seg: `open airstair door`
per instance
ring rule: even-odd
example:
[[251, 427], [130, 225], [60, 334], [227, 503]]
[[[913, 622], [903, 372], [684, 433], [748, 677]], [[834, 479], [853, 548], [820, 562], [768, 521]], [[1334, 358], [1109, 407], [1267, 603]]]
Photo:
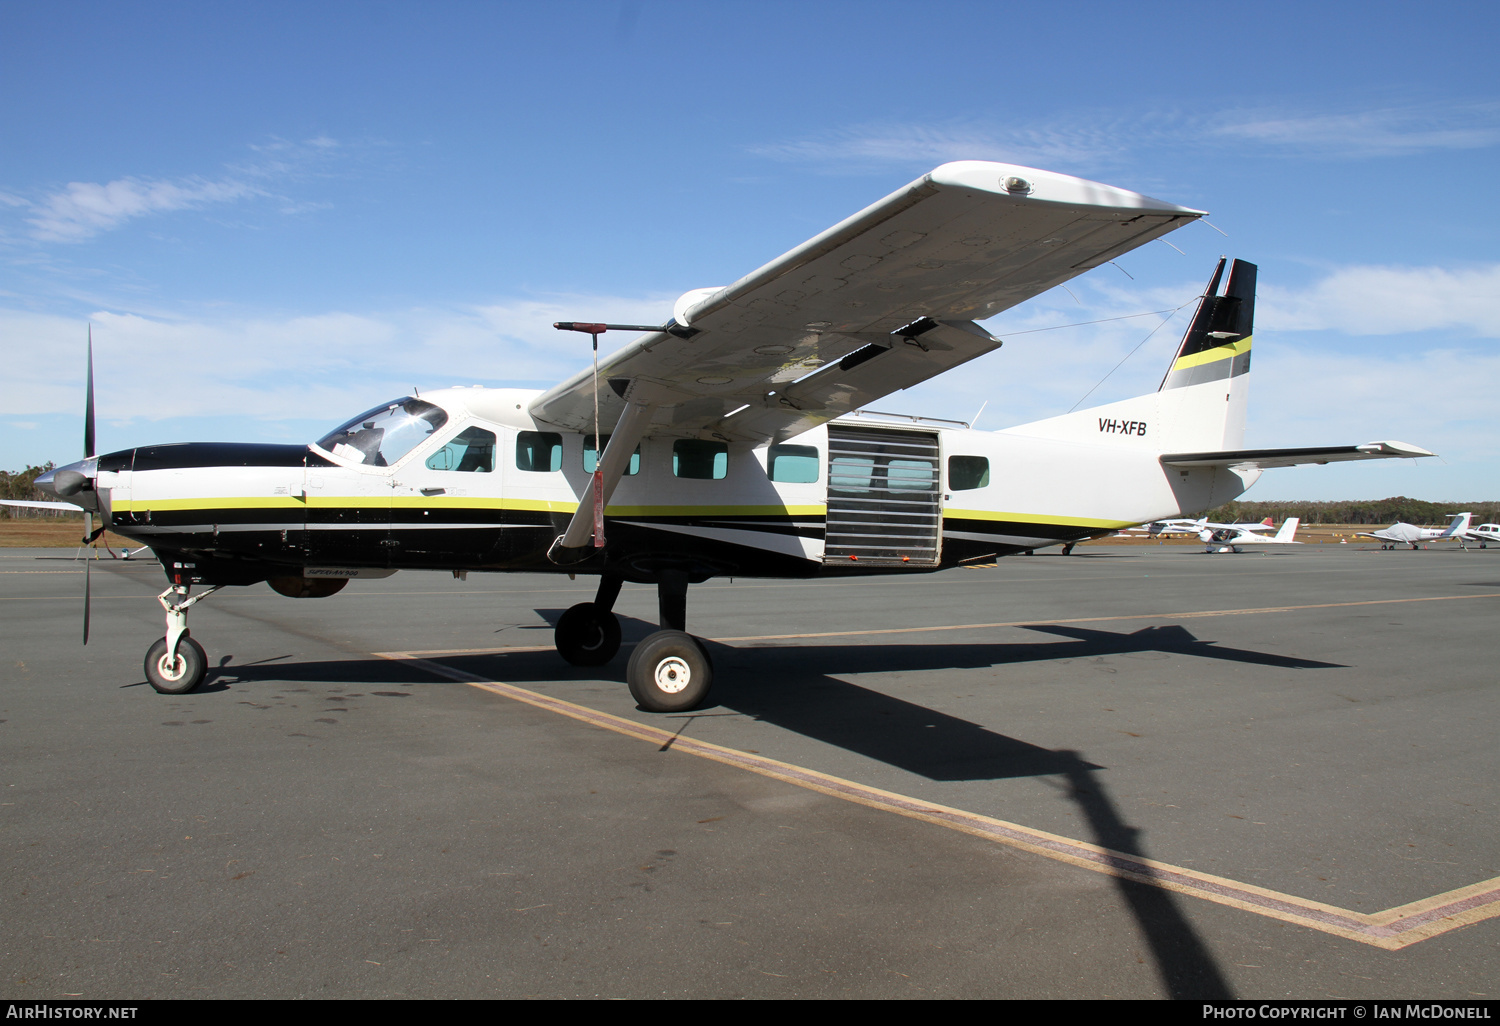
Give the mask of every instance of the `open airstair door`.
[[931, 567], [939, 564], [942, 512], [940, 447], [936, 433], [833, 424], [829, 425], [829, 467], [824, 564]]

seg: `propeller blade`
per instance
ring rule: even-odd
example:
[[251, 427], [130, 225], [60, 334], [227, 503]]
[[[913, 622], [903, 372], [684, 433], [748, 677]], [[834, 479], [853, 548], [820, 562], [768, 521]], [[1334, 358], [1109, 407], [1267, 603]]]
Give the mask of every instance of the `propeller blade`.
[[95, 419], [92, 352], [91, 323], [89, 329], [85, 419], [84, 430], [84, 458], [95, 456]]
[[[90, 560], [86, 550], [85, 555], [85, 587], [82, 644], [87, 645], [89, 637], [90, 621]], [[85, 540], [92, 534], [92, 514], [85, 510], [86, 528]]]

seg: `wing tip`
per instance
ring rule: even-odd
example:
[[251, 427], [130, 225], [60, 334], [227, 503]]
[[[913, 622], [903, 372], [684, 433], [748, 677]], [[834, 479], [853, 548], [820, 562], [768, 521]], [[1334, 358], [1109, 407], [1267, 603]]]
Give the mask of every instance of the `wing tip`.
[[1182, 206], [1126, 189], [1054, 171], [1001, 162], [978, 160], [958, 160], [942, 164], [925, 175], [926, 180], [940, 186], [968, 188], [990, 193], [1077, 206], [1091, 206], [1133, 209], [1148, 213], [1167, 214], [1196, 218], [1206, 216], [1208, 212]]

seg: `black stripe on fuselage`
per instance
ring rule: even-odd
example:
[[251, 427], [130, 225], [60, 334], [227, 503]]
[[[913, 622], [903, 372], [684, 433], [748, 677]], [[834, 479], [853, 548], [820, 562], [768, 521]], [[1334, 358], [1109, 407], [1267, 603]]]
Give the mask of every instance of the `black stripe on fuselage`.
[[313, 452], [307, 445], [223, 442], [189, 442], [147, 446], [114, 452], [100, 457], [99, 467], [101, 471], [140, 471], [190, 469], [221, 467], [292, 467], [315, 466], [329, 467], [337, 465]]

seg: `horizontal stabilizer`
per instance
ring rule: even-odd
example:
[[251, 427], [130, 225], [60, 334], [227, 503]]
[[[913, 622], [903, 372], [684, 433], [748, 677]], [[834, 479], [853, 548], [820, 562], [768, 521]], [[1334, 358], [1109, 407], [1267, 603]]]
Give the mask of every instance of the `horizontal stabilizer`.
[[1160, 458], [1161, 465], [1180, 468], [1203, 467], [1225, 467], [1262, 470], [1279, 467], [1384, 458], [1414, 458], [1435, 456], [1432, 452], [1406, 443], [1393, 441], [1378, 441], [1358, 445], [1327, 447], [1286, 448], [1163, 454]]

